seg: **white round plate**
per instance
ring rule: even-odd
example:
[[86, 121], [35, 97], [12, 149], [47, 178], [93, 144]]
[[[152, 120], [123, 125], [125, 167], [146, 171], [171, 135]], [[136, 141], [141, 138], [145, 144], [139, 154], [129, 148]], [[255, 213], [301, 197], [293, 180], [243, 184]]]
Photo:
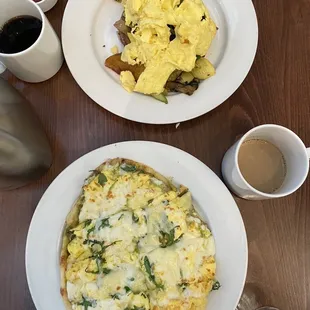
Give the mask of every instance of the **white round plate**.
[[37, 310], [65, 310], [60, 293], [59, 258], [63, 226], [68, 213], [79, 194], [85, 178], [89, 175], [90, 171], [109, 158], [121, 157], [131, 159], [148, 165], [167, 177], [172, 176], [176, 184], [183, 184], [190, 189], [197, 210], [209, 226], [215, 238], [217, 267], [216, 276], [222, 286], [218, 291], [211, 292], [207, 310], [234, 310], [242, 292], [246, 276], [248, 255], [245, 228], [239, 210], [227, 188], [211, 170], [197, 159], [185, 152], [170, 146], [153, 142], [137, 141], [131, 141], [105, 146], [89, 153], [74, 162], [61, 173], [48, 188], [38, 205], [32, 219], [28, 234], [26, 248], [26, 269], [29, 288]]
[[201, 83], [198, 90], [191, 96], [180, 94], [173, 95], [168, 97], [169, 104], [166, 105], [148, 96], [136, 93], [128, 93], [122, 87], [119, 81], [119, 76], [104, 66], [105, 59], [111, 55], [111, 47], [118, 45], [120, 52], [123, 48], [118, 38], [113, 24], [120, 18], [122, 11], [122, 5], [114, 0], [69, 0], [64, 14], [62, 26], [62, 38], [64, 54], [69, 68], [73, 76], [85, 93], [101, 106], [113, 113], [127, 119], [145, 123], [160, 124], [176, 123], [188, 120], [204, 114], [218, 106], [234, 93], [245, 78], [253, 62], [257, 47], [258, 35], [258, 29], [255, 11], [251, 0], [203, 0], [209, 10], [219, 29], [215, 39], [208, 53], [208, 59], [216, 66], [216, 75]]

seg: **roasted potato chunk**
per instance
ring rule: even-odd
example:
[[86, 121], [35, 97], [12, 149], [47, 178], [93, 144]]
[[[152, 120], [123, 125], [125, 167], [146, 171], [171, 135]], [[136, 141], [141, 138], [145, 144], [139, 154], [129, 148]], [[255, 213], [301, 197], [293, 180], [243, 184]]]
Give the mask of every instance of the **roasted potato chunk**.
[[215, 69], [211, 63], [210, 61], [209, 61], [205, 58], [201, 58], [197, 60], [194, 68], [191, 73], [192, 73], [194, 77], [202, 80], [206, 79], [214, 75], [215, 75]]
[[121, 55], [120, 53], [111, 56], [107, 58], [105, 62], [105, 66], [111, 69], [118, 74], [119, 74], [123, 71], [129, 71], [134, 75], [136, 82], [143, 71], [144, 71], [145, 67], [142, 65], [131, 65], [121, 60]]

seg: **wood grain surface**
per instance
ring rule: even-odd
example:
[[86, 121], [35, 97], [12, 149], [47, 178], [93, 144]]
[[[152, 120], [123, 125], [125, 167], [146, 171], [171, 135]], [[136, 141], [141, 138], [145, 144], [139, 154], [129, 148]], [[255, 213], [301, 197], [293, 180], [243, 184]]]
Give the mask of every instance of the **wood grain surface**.
[[[54, 157], [54, 162], [50, 170], [41, 180], [17, 190], [0, 193], [0, 277], [1, 281], [0, 298], [0, 309], [13, 310], [35, 310], [27, 285], [24, 258], [27, 232], [32, 215], [40, 198], [53, 179], [67, 166], [82, 155], [98, 147], [119, 141], [132, 140], [151, 140], [173, 145], [190, 153], [201, 160], [220, 176], [220, 165], [224, 153], [238, 137], [254, 126], [265, 123], [274, 123], [284, 125], [296, 132], [306, 144], [310, 144], [310, 0], [254, 0], [259, 26], [259, 45], [255, 61], [251, 70], [241, 87], [223, 104], [211, 112], [194, 120], [182, 123], [177, 130], [175, 125], [146, 125], [124, 120], [99, 107], [82, 91], [74, 80], [65, 64], [57, 75], [49, 81], [38, 84], [28, 84], [20, 81], [7, 72], [3, 76], [29, 100], [44, 125], [52, 146]], [[247, 229], [249, 246], [249, 264], [247, 282], [260, 292], [261, 303], [275, 306], [282, 310], [310, 310], [310, 183], [308, 179], [299, 191], [286, 198], [269, 201], [250, 202], [236, 198]], [[59, 0], [58, 5], [46, 14], [59, 35], [62, 17], [67, 0]]]

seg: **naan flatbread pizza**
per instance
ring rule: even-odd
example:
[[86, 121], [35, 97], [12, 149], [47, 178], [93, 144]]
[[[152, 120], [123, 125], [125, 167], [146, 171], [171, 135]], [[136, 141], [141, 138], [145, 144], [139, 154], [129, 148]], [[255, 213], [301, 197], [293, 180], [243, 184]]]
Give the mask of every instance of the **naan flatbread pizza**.
[[149, 167], [131, 160], [116, 158], [105, 162], [92, 172], [85, 182], [80, 195], [66, 219], [60, 263], [61, 269], [61, 293], [67, 309], [82, 310], [150, 310], [205, 309], [208, 295], [214, 285], [218, 285], [215, 279], [215, 248], [213, 236], [206, 225], [194, 210], [190, 191], [184, 186], [176, 187], [166, 178]]

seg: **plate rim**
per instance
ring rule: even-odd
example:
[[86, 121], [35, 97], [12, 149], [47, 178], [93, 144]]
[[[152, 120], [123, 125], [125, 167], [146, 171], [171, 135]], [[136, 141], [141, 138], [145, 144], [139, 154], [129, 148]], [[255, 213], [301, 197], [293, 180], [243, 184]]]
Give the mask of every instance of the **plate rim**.
[[32, 240], [30, 239], [32, 232], [32, 227], [37, 220], [38, 214], [44, 207], [45, 199], [54, 183], [59, 182], [62, 176], [67, 173], [71, 166], [77, 162], [82, 160], [96, 152], [103, 152], [107, 148], [120, 145], [128, 145], [129, 147], [133, 144], [147, 144], [156, 147], [164, 147], [168, 151], [172, 149], [174, 152], [181, 153], [185, 156], [195, 161], [205, 169], [211, 176], [216, 178], [218, 183], [222, 188], [230, 197], [231, 202], [235, 207], [235, 211], [239, 218], [239, 223], [241, 231], [240, 235], [241, 239], [244, 243], [243, 254], [244, 264], [243, 269], [242, 284], [236, 304], [232, 310], [235, 309], [242, 294], [246, 279], [248, 266], [248, 247], [246, 230], [243, 219], [237, 204], [231, 193], [221, 179], [203, 162], [191, 154], [179, 148], [166, 144], [153, 141], [139, 140], [133, 140], [131, 141], [123, 141], [102, 146], [87, 153], [82, 155], [71, 163], [59, 174], [57, 176], [44, 192], [38, 203], [32, 216], [27, 235], [25, 250], [25, 263], [27, 283], [33, 301], [36, 308], [40, 310], [38, 300], [34, 293], [34, 289], [32, 285], [31, 275], [29, 269], [29, 247]]
[[[88, 50], [87, 55], [94, 55], [93, 49], [87, 43], [80, 49], [71, 49], [67, 42], [70, 37], [69, 24], [71, 6], [76, 8], [79, 5], [87, 5], [86, 0], [69, 0], [66, 6], [63, 17], [61, 30], [63, 51], [69, 70], [77, 84], [85, 93], [89, 97], [97, 104], [106, 110], [118, 116], [135, 122], [151, 124], [170, 124], [182, 122], [196, 118], [211, 111], [226, 101], [240, 86], [248, 74], [253, 63], [256, 54], [258, 42], [258, 25], [257, 18], [254, 6], [251, 0], [221, 0], [219, 5], [230, 5], [235, 4], [237, 10], [244, 11], [241, 17], [248, 16], [243, 21], [243, 25], [247, 22], [247, 28], [250, 33], [246, 33], [246, 39], [241, 41], [242, 35], [237, 31], [228, 29], [228, 44], [231, 33], [240, 40], [238, 44], [244, 44], [241, 51], [245, 50], [247, 54], [237, 57], [238, 61], [233, 66], [234, 70], [230, 70], [230, 74], [223, 73], [220, 69], [221, 65], [217, 68], [217, 75], [221, 74], [223, 84], [215, 83], [210, 84], [209, 91], [215, 84], [220, 90], [209, 96], [212, 98], [208, 104], [202, 103], [195, 108], [197, 109], [189, 108], [183, 113], [184, 108], [180, 109], [180, 105], [173, 109], [173, 113], [162, 110], [158, 106], [158, 113], [142, 113], [140, 109], [136, 108], [134, 101], [143, 101], [147, 104], [149, 104], [148, 109], [152, 108], [148, 102], [149, 97], [143, 98], [141, 94], [134, 93], [129, 94], [118, 84], [116, 90], [118, 99], [111, 104], [107, 103], [115, 99], [104, 95], [97, 90], [99, 86], [94, 87], [93, 82], [95, 81], [83, 76], [89, 67], [85, 64], [85, 70], [81, 69], [84, 61], [87, 57], [83, 53], [82, 49]], [[96, 56], [94, 56], [97, 66], [93, 64], [90, 57], [86, 61], [92, 64], [101, 80], [111, 81], [106, 73], [100, 74], [105, 71], [98, 62]], [[196, 92], [191, 96], [191, 100], [202, 102], [205, 95], [203, 90], [199, 96]], [[177, 94], [180, 102], [189, 104], [187, 95], [182, 94]], [[83, 62], [78, 62], [78, 56], [82, 56]], [[211, 79], [217, 79], [216, 75], [206, 82], [210, 83]], [[225, 51], [231, 51], [231, 48], [226, 47]], [[225, 65], [229, 62], [226, 56]], [[85, 34], [85, 40], [89, 40]], [[239, 31], [243, 28], [239, 26]], [[221, 85], [225, 86], [221, 90]], [[124, 93], [120, 92], [120, 88]], [[175, 102], [172, 104], [179, 104]]]

